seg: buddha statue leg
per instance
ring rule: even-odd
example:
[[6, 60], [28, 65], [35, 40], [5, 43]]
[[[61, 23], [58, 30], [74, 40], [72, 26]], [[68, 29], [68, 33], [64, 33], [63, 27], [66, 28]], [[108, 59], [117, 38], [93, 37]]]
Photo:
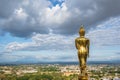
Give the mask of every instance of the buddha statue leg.
[[83, 55], [80, 55], [80, 53], [78, 53], [78, 58], [80, 63], [79, 64], [81, 74], [84, 75], [86, 74], [86, 59], [87, 57]]
[[79, 52], [78, 53], [79, 64], [79, 67], [81, 67], [81, 57]]
[[81, 71], [82, 75], [85, 75], [86, 64], [85, 59], [84, 57], [81, 57]]

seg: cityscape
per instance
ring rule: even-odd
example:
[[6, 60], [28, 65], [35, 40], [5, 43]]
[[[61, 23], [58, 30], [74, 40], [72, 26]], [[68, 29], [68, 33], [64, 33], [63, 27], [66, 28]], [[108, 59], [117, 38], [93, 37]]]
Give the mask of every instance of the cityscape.
[[[80, 72], [79, 69], [78, 65], [73, 64], [75, 65], [70, 64], [72, 65], [60, 64], [29, 64], [27, 65], [8, 65], [0, 66], [0, 80], [78, 80], [78, 76]], [[116, 64], [89, 64], [87, 68], [88, 74], [89, 76], [89, 80], [120, 80], [120, 65], [118, 64], [114, 65]]]

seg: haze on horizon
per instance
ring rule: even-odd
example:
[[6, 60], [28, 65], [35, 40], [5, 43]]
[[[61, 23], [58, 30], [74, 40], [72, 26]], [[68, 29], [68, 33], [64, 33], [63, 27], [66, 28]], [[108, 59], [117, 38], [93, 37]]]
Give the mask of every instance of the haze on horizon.
[[116, 61], [120, 60], [120, 4], [120, 0], [66, 0], [0, 0], [0, 63], [5, 63], [20, 62], [44, 62], [42, 61], [49, 62], [47, 61], [52, 62], [59, 61], [63, 62], [68, 61], [78, 61], [77, 55], [77, 51], [75, 48], [74, 39], [79, 36], [78, 32], [81, 24], [83, 24], [85, 28], [86, 32], [86, 37], [90, 39], [91, 42], [90, 47], [90, 57], [87, 61]]

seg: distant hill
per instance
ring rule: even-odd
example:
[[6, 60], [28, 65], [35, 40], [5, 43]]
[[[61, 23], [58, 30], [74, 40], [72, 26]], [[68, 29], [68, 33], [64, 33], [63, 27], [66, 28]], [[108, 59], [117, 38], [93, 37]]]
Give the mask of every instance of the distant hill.
[[[27, 62], [23, 61], [15, 61], [17, 62], [5, 63], [0, 63], [0, 65], [14, 65], [27, 64], [55, 64], [68, 65], [78, 65], [80, 63], [76, 62], [72, 62], [74, 61], [68, 62], [62, 62], [58, 61], [54, 62], [33, 62], [25, 61]], [[116, 60], [117, 61], [89, 61], [87, 62], [88, 66], [90, 64], [120, 64], [120, 61]]]

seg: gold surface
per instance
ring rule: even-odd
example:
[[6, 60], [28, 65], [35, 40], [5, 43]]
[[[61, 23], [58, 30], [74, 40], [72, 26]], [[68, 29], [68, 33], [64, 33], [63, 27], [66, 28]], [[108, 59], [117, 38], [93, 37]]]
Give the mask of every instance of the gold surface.
[[78, 76], [78, 80], [88, 80], [88, 76]]
[[[79, 78], [79, 80], [87, 80], [87, 79], [82, 79], [83, 77], [88, 78], [86, 77], [88, 75], [86, 70], [86, 61], [87, 61], [87, 57], [89, 57], [89, 44], [90, 44], [90, 42], [89, 39], [86, 38], [84, 37], [85, 36], [85, 31], [83, 27], [83, 25], [81, 27], [79, 31], [80, 37], [77, 38], [75, 39], [75, 46], [76, 46], [76, 48], [78, 50], [78, 59], [79, 59], [80, 74], [82, 76], [81, 79]], [[80, 76], [79, 76], [80, 77]]]

